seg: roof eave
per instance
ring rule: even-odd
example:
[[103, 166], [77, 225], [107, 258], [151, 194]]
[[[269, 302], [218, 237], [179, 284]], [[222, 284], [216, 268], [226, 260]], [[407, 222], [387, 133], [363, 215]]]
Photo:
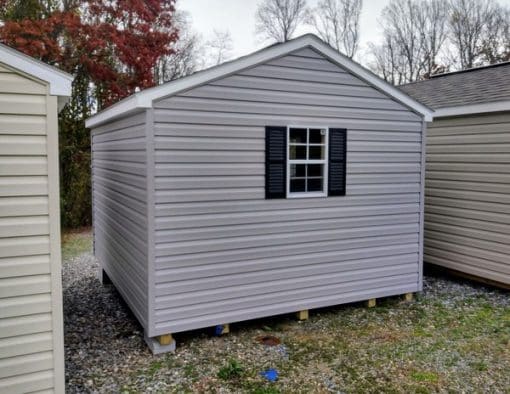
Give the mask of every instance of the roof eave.
[[[0, 44], [0, 62], [23, 72], [40, 80], [48, 83], [50, 95], [66, 98], [71, 97], [73, 76], [60, 70], [55, 67], [46, 64], [5, 45]], [[66, 99], [58, 101], [65, 102]]]
[[186, 77], [139, 92], [117, 103], [93, 116], [86, 121], [86, 127], [90, 128], [95, 127], [141, 108], [150, 108], [154, 100], [160, 99], [220, 78], [226, 77], [246, 68], [253, 67], [305, 47], [311, 47], [321, 53], [335, 63], [345, 68], [374, 87], [384, 92], [397, 101], [423, 116], [425, 121], [433, 121], [433, 111], [353, 61], [340, 53], [313, 35], [308, 34], [287, 42], [269, 47], [249, 55], [197, 73]]
[[478, 114], [499, 112], [510, 111], [510, 100], [504, 100], [506, 101], [501, 101], [486, 103], [457, 106], [441, 108], [434, 111], [433, 117], [437, 119], [438, 118]]

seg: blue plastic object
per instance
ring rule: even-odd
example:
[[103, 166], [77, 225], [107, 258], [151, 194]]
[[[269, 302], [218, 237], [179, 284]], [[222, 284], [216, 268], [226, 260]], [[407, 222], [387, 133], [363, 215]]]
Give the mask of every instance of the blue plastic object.
[[278, 380], [278, 371], [275, 369], [271, 368], [264, 371], [260, 372], [260, 375], [267, 379], [267, 380], [271, 382], [276, 382], [274, 381]]
[[222, 325], [218, 325], [216, 326], [215, 327], [215, 335], [217, 336], [221, 336], [223, 332], [224, 328], [224, 326]]

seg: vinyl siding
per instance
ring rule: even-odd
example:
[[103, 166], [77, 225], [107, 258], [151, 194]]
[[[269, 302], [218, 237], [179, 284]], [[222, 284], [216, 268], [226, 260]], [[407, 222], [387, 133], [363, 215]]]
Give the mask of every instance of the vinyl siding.
[[145, 126], [146, 122], [145, 111], [104, 125], [93, 130], [92, 135], [92, 158], [94, 245], [95, 254], [100, 264], [144, 327], [148, 324], [148, 303], [147, 204], [147, 165]]
[[[47, 96], [47, 86], [4, 65], [0, 69], [0, 393], [20, 393], [42, 390], [64, 393], [62, 314], [61, 310], [58, 193], [57, 97]], [[50, 198], [56, 200], [57, 207], [50, 202]]]
[[[420, 246], [422, 172], [422, 118], [310, 49], [305, 49], [189, 90], [154, 103], [154, 270], [150, 336], [342, 303], [421, 290]], [[282, 126], [293, 125], [339, 127], [348, 129], [347, 195], [342, 197], [265, 200], [264, 184], [265, 140], [264, 128], [268, 125]]]
[[427, 150], [425, 237], [425, 261], [469, 274], [505, 284], [510, 284], [510, 264], [508, 258], [510, 251], [510, 165], [510, 114], [497, 114], [435, 120], [429, 127]]

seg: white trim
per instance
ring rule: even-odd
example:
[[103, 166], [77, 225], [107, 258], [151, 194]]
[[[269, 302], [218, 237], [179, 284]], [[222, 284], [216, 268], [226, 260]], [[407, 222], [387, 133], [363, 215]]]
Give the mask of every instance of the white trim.
[[437, 109], [434, 113], [434, 118], [453, 116], [470, 115], [470, 114], [487, 113], [506, 111], [510, 111], [510, 101], [499, 101], [488, 103], [467, 105], [463, 106], [448, 107], [442, 108]]
[[340, 53], [312, 34], [306, 34], [290, 41], [265, 48], [250, 55], [208, 69], [183, 78], [141, 91], [117, 103], [86, 120], [86, 127], [91, 128], [99, 125], [141, 108], [151, 108], [153, 101], [173, 95], [177, 93], [232, 74], [244, 69], [258, 65], [292, 52], [309, 46], [319, 52], [338, 65], [345, 68], [374, 87], [380, 90], [424, 117], [426, 121], [432, 121], [432, 110], [423, 105], [395, 87], [391, 85], [363, 67]]
[[[0, 63], [3, 63], [11, 67], [33, 76], [40, 80], [47, 82], [49, 85], [50, 95], [65, 97], [70, 97], [71, 95], [73, 76], [22, 53], [5, 45], [0, 44]], [[63, 101], [59, 99], [59, 107], [61, 106]]]
[[[306, 126], [298, 125], [288, 125], [286, 135], [286, 198], [301, 198], [324, 197], [328, 197], [328, 176], [329, 156], [328, 158], [329, 150], [329, 128], [327, 127]], [[323, 188], [323, 192], [290, 192], [290, 168], [291, 164], [319, 164], [323, 166], [323, 180], [322, 184]], [[290, 150], [290, 128], [301, 128], [307, 130], [307, 143], [305, 144], [300, 143], [299, 146], [306, 146], [307, 148], [311, 146], [324, 146], [324, 159], [298, 159], [292, 160], [289, 158]], [[309, 137], [310, 129], [320, 129], [326, 131], [326, 135], [324, 140], [324, 144], [309, 144]]]

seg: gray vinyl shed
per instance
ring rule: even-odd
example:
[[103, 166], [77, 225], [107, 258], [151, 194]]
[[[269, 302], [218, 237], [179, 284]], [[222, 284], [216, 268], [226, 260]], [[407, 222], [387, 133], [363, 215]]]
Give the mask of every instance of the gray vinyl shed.
[[401, 86], [402, 90], [435, 110], [433, 123], [428, 125], [425, 221], [425, 262], [444, 267], [457, 273], [501, 286], [510, 287], [510, 62], [497, 65], [438, 75], [426, 81]]
[[87, 120], [92, 133], [94, 246], [102, 269], [117, 288], [144, 327], [148, 343], [155, 352], [172, 349], [168, 334], [205, 327], [356, 301], [420, 291], [422, 287], [423, 147], [426, 121], [431, 120], [431, 111], [313, 36], [306, 35], [288, 42], [274, 45], [250, 55], [133, 95]]

